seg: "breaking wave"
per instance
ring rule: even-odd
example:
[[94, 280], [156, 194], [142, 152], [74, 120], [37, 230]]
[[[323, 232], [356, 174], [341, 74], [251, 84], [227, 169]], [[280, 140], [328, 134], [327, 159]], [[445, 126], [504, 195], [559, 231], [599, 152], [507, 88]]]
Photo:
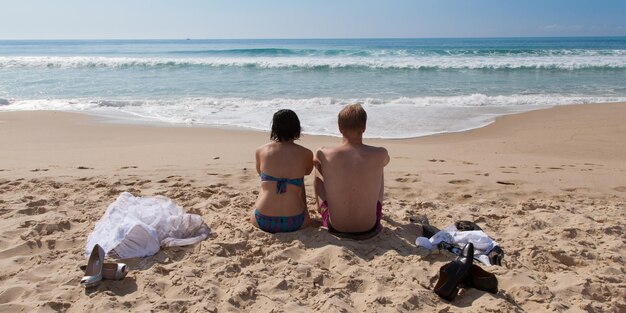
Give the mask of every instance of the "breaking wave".
[[238, 57], [219, 56], [207, 57], [183, 57], [179, 58], [161, 57], [113, 57], [91, 56], [17, 56], [13, 57], [9, 56], [0, 57], [0, 68], [108, 68], [170, 68], [203, 67], [211, 68], [238, 67], [260, 69], [290, 69], [323, 70], [335, 69], [352, 70], [382, 70], [387, 69], [410, 70], [585, 70], [626, 70], [626, 55], [577, 55], [541, 56], [431, 56], [416, 57], [412, 56], [402, 57], [371, 57], [345, 56], [337, 57], [281, 56], [269, 57], [265, 56], [253, 57], [246, 56]]

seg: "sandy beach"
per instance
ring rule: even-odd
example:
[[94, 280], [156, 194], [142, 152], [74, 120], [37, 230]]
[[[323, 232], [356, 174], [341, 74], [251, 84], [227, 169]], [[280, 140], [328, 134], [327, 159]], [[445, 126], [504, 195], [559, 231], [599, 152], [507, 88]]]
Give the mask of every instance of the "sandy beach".
[[[626, 103], [563, 106], [502, 117], [489, 126], [464, 132], [398, 140], [365, 140], [368, 144], [387, 146], [392, 159], [385, 172], [386, 195], [383, 212], [383, 231], [375, 238], [361, 242], [336, 238], [320, 228], [310, 228], [293, 233], [271, 235], [243, 222], [255, 200], [260, 180], [254, 168], [254, 149], [269, 140], [265, 132], [186, 127], [161, 127], [117, 124], [93, 116], [46, 111], [0, 113], [0, 312], [168, 311], [173, 312], [311, 312], [626, 312]], [[123, 281], [107, 281], [86, 292], [80, 285], [86, 238], [111, 202], [123, 191], [142, 196], [163, 195], [173, 199], [188, 212], [201, 215], [212, 231], [209, 239], [193, 246], [163, 249], [153, 257], [125, 260], [132, 270]], [[427, 253], [413, 244], [422, 231], [408, 219], [423, 213], [434, 226], [444, 227], [462, 219], [475, 221], [506, 250], [504, 265], [487, 268], [498, 276], [500, 291], [494, 295], [473, 289], [464, 289], [453, 303], [441, 300], [432, 290], [441, 266], [453, 259], [448, 253]], [[312, 149], [341, 142], [340, 138], [304, 135], [300, 144]], [[311, 218], [320, 220], [314, 205], [311, 175], [305, 178]]]

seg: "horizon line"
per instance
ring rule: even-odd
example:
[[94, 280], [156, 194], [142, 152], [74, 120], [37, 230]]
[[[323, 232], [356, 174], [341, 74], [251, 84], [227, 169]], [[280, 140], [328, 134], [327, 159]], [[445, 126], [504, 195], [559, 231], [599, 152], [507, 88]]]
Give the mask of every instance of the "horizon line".
[[626, 37], [626, 35], [563, 35], [561, 36], [498, 36], [458, 37], [453, 36], [431, 37], [317, 37], [299, 38], [295, 37], [273, 38], [203, 38], [184, 37], [176, 38], [49, 38], [45, 39], [39, 38], [28, 38], [12, 39], [0, 38], [0, 41], [54, 41], [107, 40], [181, 40], [185, 41], [190, 40], [356, 40], [354, 39], [369, 40], [398, 39], [511, 39], [534, 38], [591, 38], [606, 37], [617, 38]]

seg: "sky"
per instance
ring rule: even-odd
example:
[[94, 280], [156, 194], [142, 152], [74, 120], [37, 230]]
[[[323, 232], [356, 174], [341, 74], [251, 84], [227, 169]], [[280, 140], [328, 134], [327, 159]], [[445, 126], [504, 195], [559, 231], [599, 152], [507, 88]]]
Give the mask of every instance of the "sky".
[[626, 36], [626, 0], [382, 0], [154, 0], [2, 0], [0, 7], [0, 39], [176, 39], [180, 38], [207, 39], [304, 38], [411, 38], [458, 37], [595, 36]]

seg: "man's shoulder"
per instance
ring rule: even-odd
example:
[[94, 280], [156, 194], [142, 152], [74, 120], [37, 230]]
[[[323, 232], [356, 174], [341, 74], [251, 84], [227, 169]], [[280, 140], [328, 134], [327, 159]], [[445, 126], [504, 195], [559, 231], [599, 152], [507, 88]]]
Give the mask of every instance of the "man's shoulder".
[[324, 163], [330, 159], [334, 159], [336, 155], [338, 155], [339, 149], [340, 151], [340, 147], [332, 147], [324, 146], [317, 149], [314, 155], [314, 158], [319, 161]]
[[383, 147], [373, 146], [367, 145], [366, 148], [370, 151], [374, 153], [383, 154], [388, 154], [388, 153], [387, 149]]
[[370, 146], [368, 146], [368, 153], [371, 157], [371, 159], [376, 160], [382, 162], [383, 166], [386, 166], [389, 162], [390, 159], [389, 154], [386, 148], [382, 147]]

